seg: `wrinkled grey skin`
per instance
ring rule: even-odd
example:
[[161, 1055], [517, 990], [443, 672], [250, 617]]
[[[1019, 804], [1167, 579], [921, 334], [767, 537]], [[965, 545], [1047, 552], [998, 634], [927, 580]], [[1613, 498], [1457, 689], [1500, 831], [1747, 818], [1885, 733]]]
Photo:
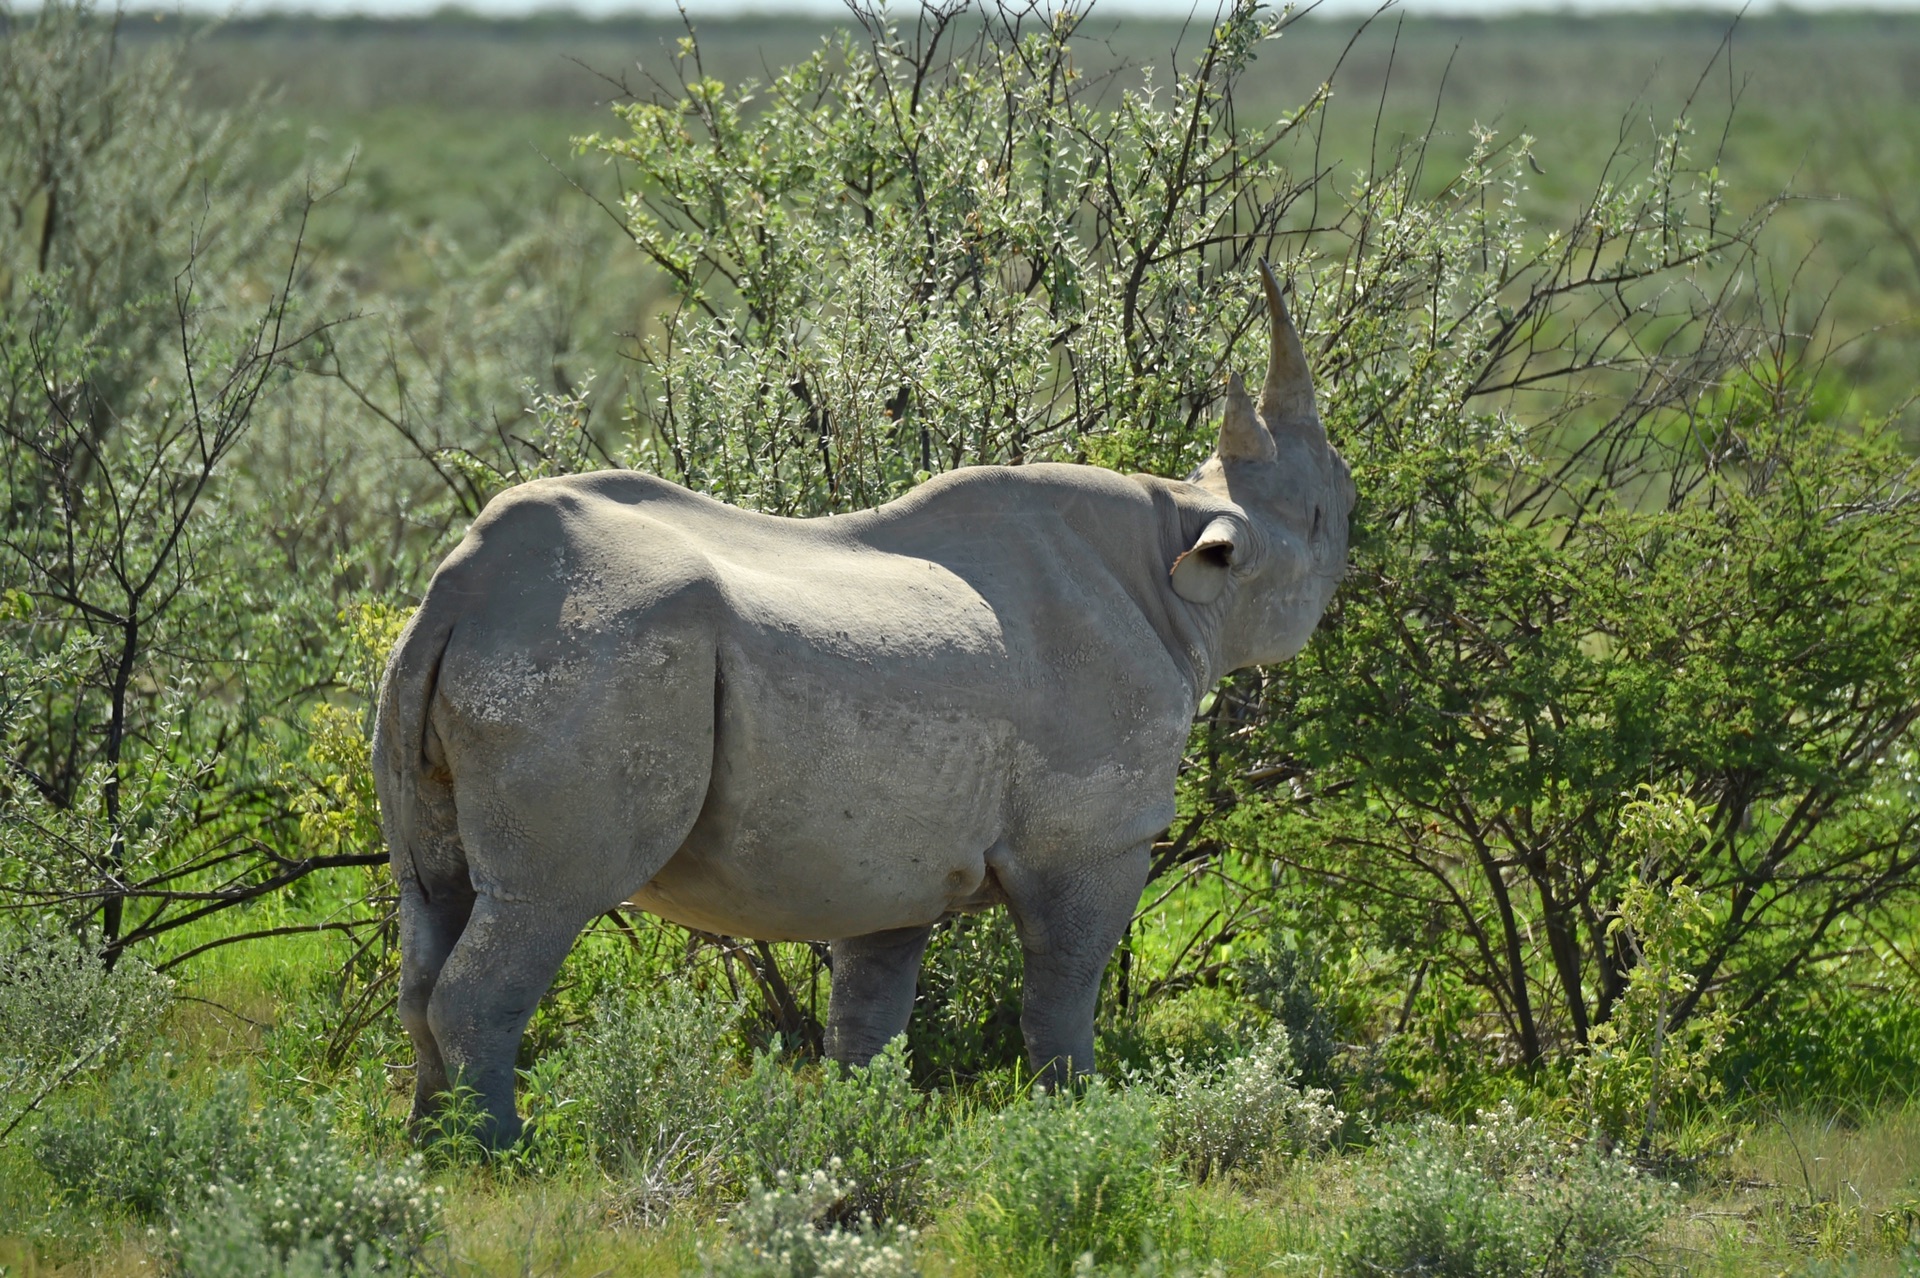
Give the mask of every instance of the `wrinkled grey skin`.
[[830, 1053], [860, 1063], [905, 1029], [930, 925], [956, 912], [1008, 906], [1024, 949], [1023, 1031], [1032, 1062], [1046, 1077], [1091, 1067], [1097, 985], [1145, 885], [1151, 840], [1173, 819], [1175, 775], [1199, 699], [1229, 670], [1289, 658], [1309, 639], [1345, 568], [1353, 483], [1321, 427], [1299, 341], [1268, 273], [1274, 351], [1258, 412], [1235, 377], [1215, 454], [1184, 483], [1069, 464], [969, 468], [940, 476], [878, 510], [804, 521], [738, 511], [645, 473], [615, 471], [526, 483], [495, 498], [440, 569], [386, 668], [374, 742], [374, 770], [401, 903], [402, 1018], [418, 1053], [415, 1119], [428, 1115], [454, 1077], [478, 1089], [492, 1142], [515, 1140], [514, 1061], [525, 1024], [582, 927], [623, 901], [697, 929], [758, 939], [831, 939]]

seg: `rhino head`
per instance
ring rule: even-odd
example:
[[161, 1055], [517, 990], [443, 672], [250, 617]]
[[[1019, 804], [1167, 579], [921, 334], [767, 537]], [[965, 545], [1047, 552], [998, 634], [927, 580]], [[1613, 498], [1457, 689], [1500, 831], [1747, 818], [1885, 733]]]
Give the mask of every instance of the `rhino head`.
[[1349, 519], [1357, 495], [1347, 463], [1332, 447], [1321, 422], [1303, 348], [1272, 270], [1260, 263], [1271, 332], [1269, 367], [1257, 408], [1237, 373], [1231, 379], [1215, 452], [1188, 478], [1202, 511], [1214, 514], [1191, 547], [1172, 564], [1172, 589], [1212, 623], [1220, 672], [1289, 659], [1307, 643], [1347, 567]]

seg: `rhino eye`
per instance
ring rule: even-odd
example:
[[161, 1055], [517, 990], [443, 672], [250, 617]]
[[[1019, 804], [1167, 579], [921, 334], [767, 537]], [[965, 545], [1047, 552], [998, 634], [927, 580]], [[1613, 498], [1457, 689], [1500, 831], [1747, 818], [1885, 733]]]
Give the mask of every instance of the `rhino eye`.
[[1316, 505], [1313, 514], [1310, 537], [1316, 539], [1320, 536], [1322, 527], [1322, 509]]

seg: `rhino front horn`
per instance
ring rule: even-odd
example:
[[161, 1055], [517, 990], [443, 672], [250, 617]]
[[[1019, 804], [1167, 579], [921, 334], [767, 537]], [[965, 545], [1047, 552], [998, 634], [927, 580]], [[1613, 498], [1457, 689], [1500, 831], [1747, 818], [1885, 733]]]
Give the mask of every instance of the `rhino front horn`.
[[1270, 355], [1268, 371], [1257, 409], [1267, 428], [1277, 436], [1286, 431], [1305, 432], [1324, 439], [1303, 346], [1285, 304], [1282, 288], [1269, 264], [1263, 259], [1260, 266], [1270, 323]]

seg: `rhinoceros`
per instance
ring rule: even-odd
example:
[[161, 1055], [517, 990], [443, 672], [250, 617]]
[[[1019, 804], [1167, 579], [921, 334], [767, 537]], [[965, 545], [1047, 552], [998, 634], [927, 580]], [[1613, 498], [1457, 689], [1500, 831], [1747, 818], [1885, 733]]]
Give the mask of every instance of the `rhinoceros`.
[[453, 1079], [478, 1092], [483, 1137], [499, 1145], [517, 1139], [514, 1060], [526, 1023], [584, 925], [623, 903], [708, 933], [830, 941], [829, 1055], [863, 1063], [906, 1027], [931, 926], [959, 912], [1008, 907], [1024, 954], [1021, 1031], [1043, 1080], [1091, 1069], [1097, 988], [1144, 890], [1152, 841], [1173, 819], [1176, 774], [1199, 701], [1226, 672], [1293, 657], [1316, 627], [1345, 569], [1354, 483], [1322, 428], [1302, 347], [1272, 272], [1262, 265], [1272, 349], [1258, 407], [1233, 377], [1214, 453], [1184, 481], [1063, 463], [968, 467], [940, 475], [875, 510], [809, 519], [778, 518], [731, 507], [649, 474], [620, 469], [525, 483], [495, 497], [441, 566], [386, 666], [375, 729], [373, 767], [400, 900], [401, 1016], [417, 1053], [415, 1120], [430, 1115]]

